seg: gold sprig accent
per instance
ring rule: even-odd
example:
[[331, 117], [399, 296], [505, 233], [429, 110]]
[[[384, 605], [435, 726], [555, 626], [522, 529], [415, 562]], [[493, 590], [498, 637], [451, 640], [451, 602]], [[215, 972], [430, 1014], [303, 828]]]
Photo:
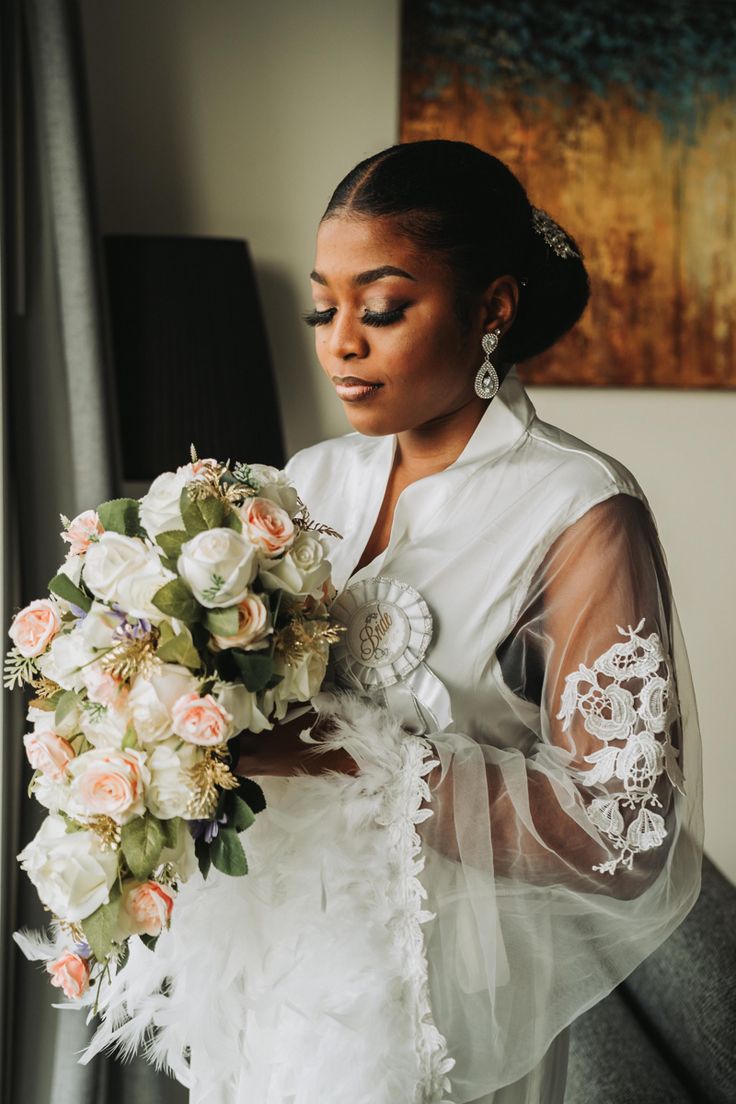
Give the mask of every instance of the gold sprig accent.
[[310, 530], [324, 535], [333, 536], [343, 540], [343, 535], [331, 527], [323, 523], [318, 523], [312, 518], [307, 506], [297, 494], [298, 511], [293, 518], [295, 525], [302, 530]]
[[338, 642], [340, 633], [345, 631], [347, 627], [333, 620], [320, 618], [308, 619], [296, 616], [274, 634], [274, 650], [280, 654], [289, 666], [296, 666], [308, 652], [323, 653], [325, 645], [330, 645]]
[[123, 639], [104, 655], [101, 661], [102, 670], [123, 681], [129, 681], [138, 674], [148, 680], [161, 666], [162, 662], [155, 652], [159, 630], [153, 626], [150, 631], [138, 637], [131, 637]]
[[68, 934], [72, 941], [78, 944], [86, 943], [86, 938], [82, 928], [78, 923], [56, 917], [56, 923], [60, 929]]
[[197, 501], [209, 498], [216, 498], [233, 507], [241, 506], [245, 498], [254, 497], [258, 492], [245, 483], [239, 481], [222, 484], [221, 477], [229, 470], [227, 465], [207, 466], [201, 469], [194, 480], [187, 484], [187, 493], [192, 501]]
[[31, 684], [36, 691], [36, 697], [39, 699], [46, 699], [50, 698], [61, 689], [60, 685], [56, 682], [42, 675], [31, 681]]
[[226, 761], [227, 751], [222, 747], [206, 748], [203, 758], [187, 770], [189, 785], [193, 792], [187, 806], [186, 814], [188, 819], [210, 819], [214, 814], [219, 798], [219, 791], [236, 789], [239, 785], [239, 781], [232, 773]]
[[121, 839], [121, 831], [120, 827], [111, 817], [100, 814], [85, 820], [85, 826], [94, 832], [98, 837], [102, 850], [116, 850], [119, 848]]

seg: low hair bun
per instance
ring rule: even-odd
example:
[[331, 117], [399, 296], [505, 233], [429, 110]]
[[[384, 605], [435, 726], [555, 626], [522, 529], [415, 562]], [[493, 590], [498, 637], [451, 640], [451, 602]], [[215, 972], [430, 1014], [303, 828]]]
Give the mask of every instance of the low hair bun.
[[524, 272], [519, 274], [520, 292], [516, 318], [503, 339], [502, 355], [505, 362], [519, 362], [540, 354], [550, 347], [578, 321], [590, 297], [590, 283], [582, 252], [575, 239], [545, 212], [532, 206], [529, 231], [529, 244]]

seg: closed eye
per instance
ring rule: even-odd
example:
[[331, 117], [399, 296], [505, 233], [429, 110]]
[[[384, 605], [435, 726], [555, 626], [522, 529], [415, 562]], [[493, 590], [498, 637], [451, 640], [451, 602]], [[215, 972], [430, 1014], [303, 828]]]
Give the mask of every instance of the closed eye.
[[[404, 305], [389, 311], [379, 312], [366, 310], [361, 317], [361, 321], [366, 325], [378, 327], [391, 325], [405, 318], [405, 311], [408, 304]], [[304, 313], [302, 317], [306, 324], [312, 327], [329, 324], [332, 320], [336, 312], [336, 308], [330, 308], [323, 311], [314, 310]]]

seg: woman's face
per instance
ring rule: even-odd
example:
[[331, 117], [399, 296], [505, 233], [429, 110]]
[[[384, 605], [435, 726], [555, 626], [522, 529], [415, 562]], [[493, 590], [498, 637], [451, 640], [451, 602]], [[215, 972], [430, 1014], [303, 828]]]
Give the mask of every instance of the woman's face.
[[312, 283], [315, 310], [305, 317], [315, 328], [316, 350], [321, 366], [334, 387], [351, 377], [381, 385], [361, 398], [366, 388], [351, 395], [340, 386], [341, 399], [352, 426], [366, 435], [381, 435], [413, 429], [473, 402], [484, 410], [487, 403], [474, 392], [474, 376], [483, 358], [480, 342], [484, 328], [484, 312], [480, 302], [469, 323], [462, 327], [455, 310], [455, 292], [447, 266], [437, 255], [421, 252], [386, 219], [336, 216], [320, 224]]

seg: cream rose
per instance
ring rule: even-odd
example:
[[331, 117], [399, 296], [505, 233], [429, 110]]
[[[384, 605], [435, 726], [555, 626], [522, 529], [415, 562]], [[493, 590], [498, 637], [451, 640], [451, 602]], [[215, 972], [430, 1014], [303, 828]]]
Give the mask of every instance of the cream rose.
[[71, 781], [67, 810], [71, 815], [82, 818], [103, 815], [109, 816], [120, 825], [145, 812], [144, 797], [145, 788], [151, 779], [144, 752], [131, 748], [123, 750], [96, 748], [76, 758], [68, 769]]
[[105, 531], [95, 510], [90, 509], [78, 514], [61, 533], [62, 539], [70, 544], [67, 556], [80, 556], [85, 554], [89, 547], [91, 542], [98, 537]]
[[80, 999], [88, 987], [90, 970], [88, 961], [75, 953], [68, 951], [56, 960], [47, 963], [46, 970], [51, 976], [51, 984], [62, 989], [65, 995], [71, 999]]
[[140, 501], [140, 514], [141, 522], [149, 537], [154, 538], [157, 534], [169, 530], [182, 530], [184, 525], [179, 506], [181, 491], [192, 478], [192, 473], [185, 468], [181, 468], [176, 472], [164, 472], [153, 480], [148, 491]]
[[288, 513], [292, 519], [299, 509], [297, 491], [289, 480], [284, 471], [273, 466], [255, 463], [248, 465], [250, 472], [258, 483], [260, 495], [274, 502]]
[[128, 697], [128, 706], [141, 742], [147, 744], [164, 740], [172, 734], [173, 728], [171, 710], [175, 702], [185, 694], [196, 690], [199, 684], [197, 679], [185, 667], [175, 664], [165, 664], [158, 673], [154, 674], [150, 679], [137, 678]]
[[117, 875], [118, 857], [115, 851], [102, 849], [96, 835], [88, 829], [67, 833], [65, 819], [52, 813], [44, 821], [35, 837], [17, 857], [36, 889], [40, 899], [58, 918], [71, 922], [76, 922], [84, 919], [109, 900], [109, 893]]
[[212, 639], [220, 649], [239, 648], [246, 650], [252, 650], [258, 646], [263, 646], [268, 636], [273, 630], [270, 621], [268, 607], [258, 595], [252, 594], [238, 604], [239, 627], [237, 633], [232, 636], [225, 636], [218, 634], [213, 634]]
[[108, 531], [102, 534], [99, 540], [90, 546], [85, 558], [83, 574], [85, 584], [98, 597], [107, 602], [119, 602], [125, 609], [125, 604], [120, 596], [120, 587], [123, 582], [137, 576], [150, 574], [153, 566], [162, 569], [157, 553], [139, 538]]
[[23, 740], [28, 760], [33, 769], [40, 771], [53, 781], [58, 782], [62, 781], [66, 772], [68, 764], [75, 758], [75, 753], [69, 742], [50, 729], [40, 729], [31, 733], [24, 735]]
[[247, 729], [255, 734], [273, 727], [266, 714], [259, 707], [257, 694], [247, 690], [243, 683], [218, 683], [215, 687], [215, 694], [217, 702], [233, 717], [233, 731], [238, 732]]
[[156, 745], [149, 755], [148, 764], [151, 774], [151, 780], [146, 792], [146, 803], [152, 813], [162, 819], [171, 819], [178, 816], [184, 816], [192, 794], [187, 772], [201, 754], [191, 743], [177, 749], [170, 743]]
[[200, 746], [213, 746], [224, 743], [232, 733], [233, 716], [217, 702], [210, 693], [201, 697], [196, 691], [185, 695], [176, 702], [172, 709], [173, 729], [176, 735], [193, 744]]
[[47, 651], [38, 657], [37, 664], [42, 674], [66, 690], [78, 691], [84, 688], [84, 674], [82, 668], [95, 658], [95, 653], [90, 647], [78, 627], [69, 633], [61, 633], [55, 637]]
[[263, 554], [269, 557], [279, 555], [292, 545], [294, 538], [295, 528], [292, 520], [287, 511], [267, 498], [258, 496], [246, 500], [238, 511], [251, 543]]
[[26, 657], [35, 657], [43, 653], [60, 630], [61, 624], [58, 608], [51, 599], [34, 600], [16, 614], [8, 631], [9, 636], [20, 653]]
[[151, 880], [129, 889], [124, 898], [124, 907], [129, 918], [132, 932], [139, 934], [143, 933], [153, 936], [159, 935], [163, 928], [168, 925], [174, 903], [174, 895], [170, 888]]
[[310, 595], [316, 598], [322, 597], [324, 584], [330, 576], [331, 565], [326, 556], [324, 547], [318, 536], [302, 530], [296, 537], [292, 546], [280, 560], [262, 562], [260, 577], [267, 590], [281, 589], [296, 596]]
[[263, 692], [263, 705], [269, 716], [273, 708], [276, 719], [281, 720], [286, 712], [289, 704], [296, 701], [306, 701], [312, 698], [320, 689], [325, 677], [327, 665], [327, 657], [314, 652], [307, 652], [295, 666], [291, 666], [282, 660], [276, 666], [276, 673], [284, 675], [282, 681], [273, 688]]
[[257, 552], [246, 536], [229, 528], [215, 528], [201, 532], [183, 544], [177, 563], [179, 574], [188, 583], [198, 602], [207, 608], [217, 608], [235, 605], [247, 596], [249, 584], [254, 580], [258, 567]]

